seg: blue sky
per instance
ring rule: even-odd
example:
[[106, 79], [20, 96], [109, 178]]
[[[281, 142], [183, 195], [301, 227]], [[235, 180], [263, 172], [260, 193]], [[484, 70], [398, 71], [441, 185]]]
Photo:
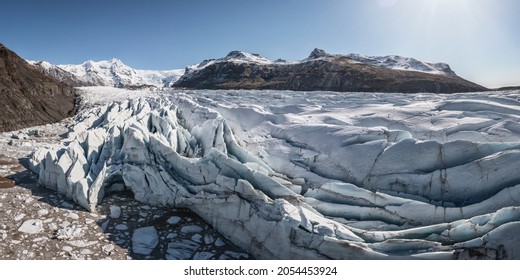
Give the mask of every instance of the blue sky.
[[101, 60], [115, 57], [132, 67], [139, 69], [177, 69], [210, 58], [224, 57], [230, 50], [241, 50], [260, 54], [269, 58], [304, 59], [316, 46], [330, 53], [358, 53], [372, 55], [394, 54], [413, 57], [428, 61], [449, 63], [455, 72], [465, 78], [489, 87], [520, 85], [520, 0], [278, 0], [192, 0], [176, 1], [148, 0], [144, 1], [120, 0], [69, 0], [5, 0], [0, 7], [0, 41], [26, 59], [45, 60], [55, 64], [80, 63], [86, 60]]

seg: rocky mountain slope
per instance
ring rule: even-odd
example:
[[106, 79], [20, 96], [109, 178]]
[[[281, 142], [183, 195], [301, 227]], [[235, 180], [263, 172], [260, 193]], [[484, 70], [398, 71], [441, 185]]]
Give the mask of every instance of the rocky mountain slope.
[[156, 87], [169, 87], [183, 74], [184, 70], [168, 70], [164, 71], [154, 70], [136, 70], [126, 65], [120, 60], [115, 58], [110, 60], [104, 60], [96, 62], [90, 60], [78, 65], [72, 64], [54, 65], [44, 61], [28, 61], [33, 65], [37, 67], [40, 71], [72, 86], [106, 86], [122, 88], [129, 88], [153, 86]]
[[425, 63], [414, 59], [395, 56], [381, 57], [373, 57], [357, 55], [332, 55], [316, 48], [309, 57], [300, 61], [290, 62], [283, 60], [271, 61], [258, 55], [237, 51], [230, 52], [226, 57], [219, 59], [206, 60], [199, 64], [187, 67], [185, 73], [173, 86], [180, 87], [206, 89], [266, 89], [308, 91], [319, 90], [348, 92], [422, 92], [445, 93], [480, 91], [486, 90], [486, 88], [458, 77], [446, 63]]
[[0, 104], [0, 131], [8, 131], [41, 124], [55, 122], [71, 115], [75, 107], [75, 92], [73, 88], [41, 73], [16, 54], [1, 44], [0, 45], [0, 96], [2, 101]]

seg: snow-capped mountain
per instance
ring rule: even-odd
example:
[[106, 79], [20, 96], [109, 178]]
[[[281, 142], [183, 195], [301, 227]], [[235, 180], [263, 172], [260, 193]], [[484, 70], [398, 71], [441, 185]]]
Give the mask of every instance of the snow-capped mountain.
[[370, 56], [358, 54], [350, 54], [346, 56], [355, 61], [365, 64], [367, 64], [398, 70], [414, 71], [419, 72], [434, 74], [439, 74], [455, 76], [456, 75], [454, 71], [452, 71], [449, 65], [445, 63], [433, 63], [421, 61], [417, 60], [413, 58], [405, 57], [395, 55], [383, 56]]
[[319, 49], [314, 49], [308, 57], [300, 61], [273, 60], [254, 54], [241, 51], [233, 51], [223, 58], [205, 60], [201, 63], [189, 66], [185, 69], [164, 71], [146, 70], [139, 70], [131, 68], [118, 59], [105, 60], [97, 62], [90, 60], [78, 65], [71, 64], [53, 65], [44, 61], [28, 61], [44, 73], [72, 86], [106, 86], [122, 88], [155, 87], [179, 87], [213, 89], [248, 89], [311, 90], [352, 91], [409, 92], [431, 92], [444, 93], [487, 90], [485, 88], [458, 77], [446, 63], [429, 63], [406, 57], [396, 56], [369, 56], [357, 54], [331, 54]]
[[206, 60], [198, 64], [187, 67], [185, 73], [173, 86], [180, 87], [207, 89], [264, 89], [310, 91], [320, 90], [327, 91], [356, 92], [423, 92], [448, 93], [487, 90], [483, 87], [465, 80], [457, 76], [451, 69], [448, 64], [423, 62], [415, 59], [397, 56], [386, 56], [378, 57], [353, 54], [347, 55], [331, 54], [319, 49], [314, 49], [308, 57], [300, 61], [270, 60], [257, 54], [252, 54], [240, 51], [232, 51], [226, 57]]
[[186, 67], [191, 71], [199, 70], [212, 65], [216, 63], [228, 62], [240, 64], [238, 63], [245, 63], [266, 64], [270, 64], [275, 63], [268, 59], [257, 54], [254, 54], [241, 51], [231, 51], [226, 57], [217, 59], [211, 59], [205, 60], [201, 63]]
[[78, 65], [72, 64], [54, 65], [44, 61], [28, 61], [45, 74], [50, 75], [61, 81], [69, 83], [75, 86], [108, 86], [121, 88], [147, 86], [164, 87], [170, 87], [184, 72], [184, 70], [168, 70], [164, 71], [156, 70], [140, 70], [134, 69], [126, 65], [120, 60], [115, 58], [110, 60], [103, 60], [97, 62], [90, 60]]
[[216, 63], [228, 62], [237, 63], [271, 64], [294, 64], [305, 61], [320, 59], [326, 59], [346, 57], [354, 61], [359, 63], [382, 67], [395, 70], [400, 70], [413, 71], [432, 74], [439, 74], [456, 76], [455, 72], [451, 70], [450, 66], [446, 63], [435, 63], [420, 61], [416, 59], [408, 57], [404, 57], [396, 55], [380, 56], [371, 56], [352, 53], [347, 55], [335, 54], [330, 54], [320, 49], [314, 49], [309, 56], [309, 57], [301, 61], [290, 61], [282, 59], [278, 59], [273, 61], [258, 54], [244, 52], [242, 51], [231, 51], [226, 57], [217, 59], [209, 59], [197, 64], [186, 67], [191, 71], [196, 70], [200, 70]]

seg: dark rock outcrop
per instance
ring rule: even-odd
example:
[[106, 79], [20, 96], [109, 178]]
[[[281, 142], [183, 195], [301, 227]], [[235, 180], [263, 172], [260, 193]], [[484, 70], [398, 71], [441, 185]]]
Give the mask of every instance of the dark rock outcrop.
[[367, 92], [402, 92], [407, 93], [422, 92], [445, 93], [483, 91], [488, 89], [463, 79], [455, 75], [433, 74], [416, 71], [396, 70], [355, 61], [345, 55], [331, 55], [319, 49], [315, 49], [308, 58], [297, 62], [272, 62], [266, 63], [267, 59], [251, 55], [254, 59], [243, 59], [243, 55], [238, 57], [236, 50], [224, 58], [215, 60], [207, 60], [196, 66], [186, 68], [185, 74], [173, 85], [177, 87], [204, 89], [260, 89], [312, 91]]
[[43, 74], [13, 52], [0, 44], [0, 131], [7, 131], [19, 129], [26, 127], [55, 122], [60, 120], [72, 114], [75, 108], [75, 91], [73, 87], [69, 86]]

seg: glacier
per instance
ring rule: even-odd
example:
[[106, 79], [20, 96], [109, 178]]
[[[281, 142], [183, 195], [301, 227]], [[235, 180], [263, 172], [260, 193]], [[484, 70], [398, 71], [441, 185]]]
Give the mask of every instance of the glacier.
[[189, 208], [236, 245], [260, 259], [411, 259], [520, 258], [518, 231], [520, 223], [520, 126], [520, 91], [515, 91], [438, 95], [425, 93], [414, 94], [258, 91], [166, 90], [148, 90], [134, 91], [96, 87], [80, 89], [83, 105], [60, 148], [38, 150], [31, 156], [30, 169], [39, 175], [39, 183], [64, 195], [91, 212], [108, 193], [129, 190], [136, 200], [153, 205]]

